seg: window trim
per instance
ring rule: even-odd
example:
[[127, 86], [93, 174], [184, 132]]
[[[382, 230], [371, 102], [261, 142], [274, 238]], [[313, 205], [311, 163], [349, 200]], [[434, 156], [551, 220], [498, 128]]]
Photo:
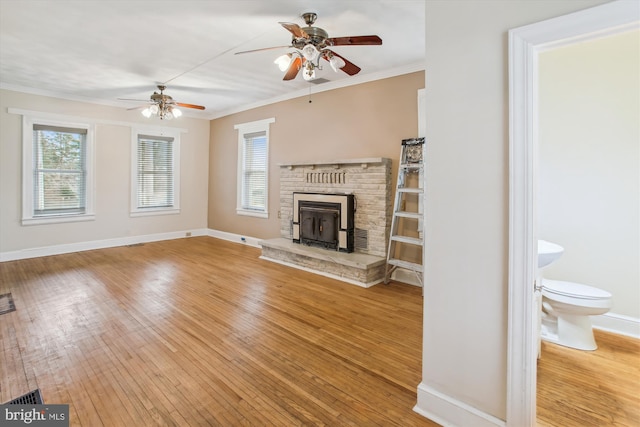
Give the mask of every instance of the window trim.
[[[58, 119], [51, 119], [43, 116], [29, 115], [23, 115], [22, 122], [22, 152], [23, 156], [22, 171], [22, 225], [32, 225], [62, 223], [70, 222], [91, 221], [95, 220], [95, 124], [75, 121], [62, 117]], [[83, 129], [87, 131], [85, 143], [85, 165], [86, 169], [85, 184], [85, 212], [81, 213], [66, 212], [34, 216], [34, 152], [33, 125], [39, 125]]]
[[[234, 129], [238, 131], [238, 147], [237, 170], [237, 193], [236, 214], [241, 215], [263, 218], [269, 218], [269, 208], [268, 204], [269, 196], [269, 155], [270, 135], [269, 137], [270, 124], [275, 122], [275, 117], [261, 120], [234, 125]], [[265, 132], [266, 140], [266, 151], [265, 155], [266, 161], [265, 180], [266, 178], [265, 187], [266, 191], [265, 198], [265, 205], [264, 210], [253, 210], [242, 208], [243, 174], [244, 144], [246, 134], [256, 133], [257, 132]]]
[[[131, 127], [131, 172], [130, 217], [136, 217], [179, 214], [181, 212], [180, 203], [180, 131], [176, 129], [168, 128], [159, 129], [155, 128]], [[138, 194], [138, 139], [139, 135], [154, 136], [165, 138], [169, 137], [173, 138], [173, 159], [172, 163], [173, 171], [173, 192], [174, 198], [173, 205], [169, 207], [137, 208]]]

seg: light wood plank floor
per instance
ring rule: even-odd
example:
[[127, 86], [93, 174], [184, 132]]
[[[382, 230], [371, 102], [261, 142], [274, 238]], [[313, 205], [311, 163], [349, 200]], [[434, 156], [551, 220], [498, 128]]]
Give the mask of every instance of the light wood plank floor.
[[104, 426], [272, 425], [436, 426], [411, 410], [416, 402], [416, 388], [421, 379], [422, 301], [420, 288], [395, 283], [365, 289], [258, 259], [259, 249], [206, 237], [201, 237], [0, 263], [0, 294], [12, 292], [17, 310], [0, 316], [0, 403], [40, 387], [46, 403], [70, 403], [71, 425]]
[[[411, 411], [416, 399], [416, 387], [421, 379], [422, 301], [419, 288], [395, 283], [364, 289], [258, 259], [260, 250], [211, 238], [201, 237], [26, 260], [0, 263], [0, 295], [11, 291], [18, 310], [0, 316], [0, 403], [39, 387], [47, 403], [70, 403], [71, 425], [95, 426], [218, 425], [274, 425], [437, 426]], [[638, 411], [639, 341], [597, 332], [598, 351], [581, 352], [543, 343], [543, 356], [538, 367], [538, 424], [542, 426], [640, 426]]]
[[640, 427], [640, 340], [597, 330], [593, 330], [598, 347], [596, 351], [581, 351], [545, 342], [542, 343], [542, 357], [538, 361], [537, 416], [538, 426], [545, 427], [624, 426], [633, 427]]

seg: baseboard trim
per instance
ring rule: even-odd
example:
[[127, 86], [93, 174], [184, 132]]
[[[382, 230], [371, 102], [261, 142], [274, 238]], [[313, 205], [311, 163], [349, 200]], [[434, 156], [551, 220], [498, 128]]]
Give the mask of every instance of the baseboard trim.
[[506, 427], [506, 422], [456, 399], [442, 393], [423, 383], [418, 386], [418, 396], [417, 403], [413, 410], [423, 416], [439, 424], [444, 427], [465, 427], [469, 426], [480, 427]]
[[262, 239], [231, 233], [212, 229], [208, 229], [208, 236], [225, 240], [236, 243], [244, 244], [258, 248], [261, 248], [260, 241]]
[[0, 252], [0, 262], [10, 261], [78, 252], [144, 243], [183, 238], [188, 238], [189, 232], [191, 237], [200, 236], [209, 236], [209, 230], [205, 229], [190, 230], [134, 236], [92, 241], [74, 243], [27, 249], [7, 252]]
[[638, 339], [640, 339], [640, 319], [614, 313], [606, 313], [605, 315], [593, 316], [591, 318], [593, 328]]

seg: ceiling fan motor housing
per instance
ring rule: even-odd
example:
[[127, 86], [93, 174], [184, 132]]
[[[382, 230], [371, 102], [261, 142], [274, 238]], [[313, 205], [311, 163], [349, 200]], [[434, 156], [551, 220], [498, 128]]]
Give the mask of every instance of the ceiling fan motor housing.
[[310, 43], [319, 49], [326, 47], [326, 41], [328, 37], [328, 33], [322, 28], [309, 26], [301, 29], [308, 35], [308, 38], [293, 38], [292, 43], [293, 46], [298, 49], [302, 49], [305, 45]]
[[155, 92], [151, 95], [150, 99], [156, 103], [171, 103], [172, 101], [172, 97], [168, 95], [163, 94], [159, 94]]

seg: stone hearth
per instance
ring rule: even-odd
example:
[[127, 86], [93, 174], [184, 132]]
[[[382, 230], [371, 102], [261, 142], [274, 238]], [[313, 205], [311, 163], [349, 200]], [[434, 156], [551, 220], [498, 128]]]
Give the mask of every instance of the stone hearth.
[[290, 239], [276, 238], [262, 241], [262, 259], [268, 260], [341, 280], [350, 283], [365, 287], [370, 287], [380, 282], [384, 277], [386, 258], [362, 253], [347, 253], [293, 243]]
[[[392, 209], [391, 160], [387, 158], [366, 158], [316, 162], [305, 162], [280, 164], [280, 202], [281, 234], [279, 238], [261, 241], [262, 251], [262, 258], [342, 280], [365, 287], [372, 286], [383, 281]], [[296, 243], [292, 242], [293, 216], [293, 192], [300, 192], [334, 194], [353, 194], [355, 198], [355, 250], [351, 254]]]

